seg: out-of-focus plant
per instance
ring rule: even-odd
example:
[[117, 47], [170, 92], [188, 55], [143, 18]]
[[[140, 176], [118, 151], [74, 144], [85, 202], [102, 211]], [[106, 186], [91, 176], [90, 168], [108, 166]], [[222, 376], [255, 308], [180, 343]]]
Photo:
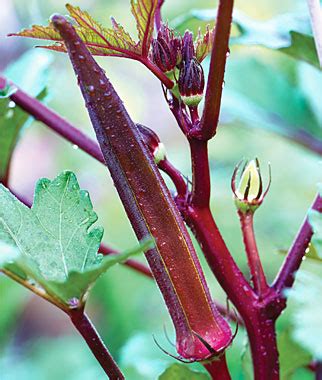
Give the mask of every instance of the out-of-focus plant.
[[[225, 351], [234, 341], [234, 335], [223, 313], [244, 325], [248, 335], [254, 378], [258, 380], [273, 380], [288, 376], [297, 368], [307, 364], [308, 354], [303, 355], [298, 348], [298, 363], [291, 365], [284, 348], [290, 340], [288, 335], [279, 343], [276, 337], [276, 321], [285, 308], [288, 295], [294, 298], [301, 309], [302, 323], [296, 317], [294, 339], [298, 342], [304, 340], [303, 346], [318, 363], [322, 359], [320, 350], [315, 348], [317, 332], [311, 335], [305, 330], [310, 320], [310, 308], [305, 305], [305, 292], [302, 288], [291, 290], [298, 269], [306, 253], [321, 258], [321, 226], [322, 198], [318, 193], [286, 256], [284, 262], [272, 285], [267, 281], [256, 242], [253, 218], [269, 190], [270, 174], [265, 189], [258, 159], [236, 165], [232, 180], [232, 188], [239, 217], [250, 274], [250, 280], [241, 272], [225, 243], [210, 209], [210, 183], [208, 142], [216, 136], [218, 124], [232, 21], [239, 31], [239, 36], [232, 39], [231, 43], [264, 45], [311, 64], [318, 70], [320, 50], [315, 48], [313, 37], [304, 32], [300, 21], [293, 22], [295, 28], [287, 28], [281, 19], [259, 24], [238, 13], [233, 17], [233, 0], [220, 0], [217, 11], [194, 11], [180, 20], [186, 23], [190, 16], [203, 20], [216, 20], [214, 29], [207, 27], [205, 34], [187, 31], [182, 35], [161, 20], [162, 0], [131, 0], [131, 8], [137, 27], [138, 39], [134, 39], [113, 17], [109, 28], [95, 21], [87, 12], [68, 4], [69, 19], [59, 15], [52, 16], [48, 26], [33, 26], [13, 35], [53, 41], [46, 49], [68, 53], [76, 75], [99, 145], [41, 102], [45, 94], [43, 89], [29, 95], [4, 76], [0, 77], [1, 101], [0, 130], [0, 240], [1, 244], [0, 267], [2, 272], [65, 312], [84, 339], [110, 379], [123, 379], [124, 375], [104, 344], [84, 310], [89, 291], [97, 279], [112, 265], [122, 262], [157, 282], [175, 327], [177, 356], [167, 352], [155, 341], [164, 352], [185, 363], [201, 362], [213, 379], [231, 379], [230, 370], [226, 362]], [[11, 157], [19, 135], [30, 115], [40, 121], [108, 167], [130, 222], [141, 244], [137, 249], [118, 253], [102, 243], [103, 228], [93, 226], [97, 219], [87, 192], [80, 189], [75, 174], [65, 171], [52, 180], [42, 179], [37, 183], [33, 205], [22, 196], [13, 194], [9, 187]], [[166, 103], [190, 146], [192, 174], [190, 183], [168, 159], [164, 146], [153, 130], [132, 120], [113, 86], [92, 56], [96, 55], [133, 59], [142, 63], [160, 80]], [[307, 114], [318, 120], [308, 109], [302, 119], [288, 114], [272, 95], [263, 94], [262, 100], [252, 99], [263, 111], [258, 117], [268, 118], [264, 123], [276, 124], [269, 117], [272, 108], [280, 113], [276, 123], [278, 132], [300, 143], [318, 154], [322, 153], [321, 131], [313, 123], [306, 129]], [[237, 311], [234, 315], [211, 299], [206, 281], [186, 226], [193, 232], [214, 275]], [[161, 375], [159, 379], [208, 378], [206, 374], [192, 371], [184, 365], [174, 364]], [[231, 97], [232, 115], [246, 121], [249, 109], [235, 103], [237, 91], [251, 98], [240, 78], [236, 83], [236, 92]], [[144, 250], [150, 269], [129, 257]], [[167, 174], [175, 186], [176, 194], [171, 194], [158, 170]], [[290, 93], [289, 101], [299, 101], [296, 92], [286, 86]], [[316, 47], [320, 40], [318, 28], [314, 28]], [[313, 362], [310, 367], [320, 372], [320, 365]], [[203, 71], [209, 55], [208, 76]], [[318, 289], [321, 285], [317, 280], [311, 284]], [[203, 100], [202, 113], [198, 107]]]

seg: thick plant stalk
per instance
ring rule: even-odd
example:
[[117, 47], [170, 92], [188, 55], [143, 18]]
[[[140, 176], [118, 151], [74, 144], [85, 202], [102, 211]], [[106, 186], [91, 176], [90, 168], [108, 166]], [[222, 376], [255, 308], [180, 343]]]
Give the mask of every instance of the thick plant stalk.
[[270, 317], [264, 307], [261, 308], [255, 309], [250, 314], [250, 316], [244, 317], [245, 325], [249, 339], [250, 348], [251, 350], [254, 374], [254, 380], [279, 380], [279, 366], [278, 353], [275, 328], [275, 320]]
[[232, 19], [232, 15], [234, 0], [219, 0], [218, 10], [215, 29], [214, 42], [214, 49], [212, 49], [210, 65], [206, 92], [204, 109], [200, 124], [195, 130], [194, 134], [198, 139], [207, 140], [211, 139], [215, 135], [219, 118], [222, 91], [224, 79], [226, 60], [229, 50], [228, 46]]
[[189, 360], [202, 360], [227, 347], [230, 343], [232, 338], [229, 326], [212, 304], [205, 280], [189, 236], [177, 211], [170, 194], [163, 181], [154, 163], [151, 155], [142, 141], [136, 126], [130, 118], [117, 94], [101, 68], [97, 64], [70, 24], [61, 16], [56, 15], [51, 20], [64, 40], [82, 91], [102, 152], [131, 223], [139, 239], [152, 235], [157, 247], [146, 254], [149, 264], [167, 305], [176, 329], [178, 354]]

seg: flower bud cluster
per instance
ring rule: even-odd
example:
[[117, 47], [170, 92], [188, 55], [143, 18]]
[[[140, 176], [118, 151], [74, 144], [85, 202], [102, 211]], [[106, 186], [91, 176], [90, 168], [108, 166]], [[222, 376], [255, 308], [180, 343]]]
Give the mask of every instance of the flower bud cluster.
[[197, 106], [202, 99], [205, 81], [203, 69], [196, 57], [196, 53], [192, 33], [187, 31], [183, 38], [175, 36], [174, 31], [170, 29], [167, 25], [162, 25], [158, 33], [157, 38], [152, 41], [151, 59], [161, 70], [169, 75], [173, 75], [176, 80], [177, 72], [179, 71], [177, 82], [180, 96], [183, 102], [190, 107]]

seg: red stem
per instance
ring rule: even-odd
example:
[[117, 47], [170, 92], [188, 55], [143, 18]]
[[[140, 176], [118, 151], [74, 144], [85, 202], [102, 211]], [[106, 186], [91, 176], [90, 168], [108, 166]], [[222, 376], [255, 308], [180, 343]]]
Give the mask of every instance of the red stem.
[[204, 364], [204, 366], [207, 370], [211, 376], [211, 379], [218, 380], [231, 380], [231, 377], [228, 368], [225, 355], [223, 355], [217, 360], [215, 360], [207, 364]]
[[210, 195], [210, 177], [208, 155], [208, 142], [195, 139], [189, 139], [192, 163], [192, 171], [193, 185], [191, 199], [191, 206], [199, 208], [205, 208], [209, 207]]
[[248, 261], [248, 265], [250, 270], [252, 281], [254, 285], [254, 289], [261, 299], [263, 295], [269, 289], [268, 286], [265, 275], [259, 255], [254, 232], [253, 219], [254, 213], [250, 211], [245, 213], [240, 211], [238, 213], [240, 220], [244, 243]]
[[139, 61], [145, 65], [162, 83], [167, 89], [171, 89], [174, 85], [174, 82], [167, 77], [156, 65], [147, 58], [143, 57], [139, 60]]
[[[146, 276], [150, 278], [154, 278], [149, 268], [144, 264], [132, 259], [129, 259], [123, 263], [125, 265]], [[100, 245], [99, 252], [104, 255], [115, 254], [119, 253], [118, 251], [103, 243]]]
[[315, 374], [315, 380], [322, 380], [322, 362], [318, 362], [316, 363]]
[[86, 342], [88, 346], [103, 369], [108, 376], [110, 380], [121, 380], [125, 378], [121, 371], [101, 339], [98, 333], [88, 317], [83, 311], [78, 310], [70, 313], [69, 315], [72, 322], [76, 328], [82, 336]]
[[233, 6], [234, 0], [220, 0], [218, 10], [214, 36], [214, 42], [212, 51], [205, 99], [205, 104], [199, 130], [196, 134], [199, 139], [208, 140], [215, 135], [218, 122], [221, 102], [221, 98], [228, 47], [232, 17]]
[[[299, 268], [303, 259], [306, 250], [311, 240], [313, 233], [312, 228], [310, 224], [307, 216], [306, 216], [303, 223], [300, 228], [290, 248], [279, 273], [278, 274], [273, 284], [273, 286], [277, 293], [282, 296], [283, 294], [283, 290], [286, 288], [292, 287], [295, 279], [295, 273]], [[311, 207], [311, 209], [322, 212], [322, 197], [318, 194], [315, 199]]]
[[174, 167], [171, 163], [171, 162], [166, 159], [159, 162], [158, 167], [170, 177], [176, 189], [177, 193], [177, 197], [184, 198], [187, 196], [188, 189], [187, 188], [187, 183], [185, 179], [183, 177], [180, 171]]
[[98, 144], [76, 128], [73, 125], [36, 99], [19, 89], [15, 93], [10, 96], [10, 99], [15, 102], [18, 106], [31, 115], [37, 120], [41, 121], [61, 136], [80, 148], [100, 162], [106, 164]]
[[252, 356], [254, 375], [254, 380], [279, 380], [279, 364], [275, 328], [275, 323], [267, 315], [264, 309], [255, 311], [254, 308], [251, 316], [244, 318], [245, 326], [247, 330]]

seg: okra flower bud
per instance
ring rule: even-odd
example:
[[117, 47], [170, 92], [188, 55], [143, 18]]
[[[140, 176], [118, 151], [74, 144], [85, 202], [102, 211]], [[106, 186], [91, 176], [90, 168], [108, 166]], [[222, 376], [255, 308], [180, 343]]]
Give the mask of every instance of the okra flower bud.
[[265, 192], [263, 192], [262, 178], [258, 158], [245, 163], [237, 186], [236, 185], [236, 178], [240, 168], [241, 164], [237, 165], [234, 171], [232, 178], [232, 190], [234, 194], [236, 206], [237, 206], [238, 210], [245, 213], [249, 211], [254, 212], [257, 208], [262, 202], [268, 191], [270, 186], [271, 180], [270, 165], [269, 168], [269, 183], [267, 188]]
[[191, 32], [187, 31], [186, 31], [183, 38], [182, 55], [183, 62], [187, 63], [191, 61], [194, 57], [195, 59], [195, 51], [193, 39], [193, 35]]
[[173, 31], [168, 26], [163, 24], [159, 31], [156, 39], [152, 40], [152, 48], [151, 57], [154, 63], [164, 72], [168, 72], [172, 71], [181, 60], [181, 39], [175, 36]]
[[157, 165], [162, 161], [166, 159], [166, 152], [164, 144], [161, 142], [158, 136], [154, 131], [147, 127], [140, 124], [136, 124], [140, 132], [142, 138], [145, 143], [148, 147], [154, 158], [154, 161]]
[[205, 81], [204, 80], [204, 74], [203, 69], [200, 63], [194, 58], [189, 61], [184, 61], [184, 62], [181, 68], [178, 83], [179, 91], [182, 99], [184, 103], [190, 107], [197, 106], [202, 99]]

